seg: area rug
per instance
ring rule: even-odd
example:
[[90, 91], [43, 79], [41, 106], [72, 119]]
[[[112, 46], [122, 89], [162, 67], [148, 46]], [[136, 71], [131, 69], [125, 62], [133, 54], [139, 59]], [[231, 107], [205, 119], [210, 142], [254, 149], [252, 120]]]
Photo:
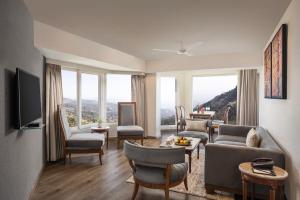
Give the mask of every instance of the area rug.
[[[188, 174], [188, 189], [190, 190], [186, 191], [186, 190], [183, 183], [173, 188], [170, 188], [170, 191], [192, 195], [209, 199], [218, 200], [233, 200], [234, 196], [232, 194], [216, 191], [215, 195], [207, 194], [206, 192], [204, 184], [204, 151], [205, 150], [201, 149], [199, 159], [197, 159], [197, 157], [196, 152], [193, 153], [192, 158], [192, 172]], [[133, 185], [134, 181], [133, 176], [132, 176], [128, 178], [126, 182], [128, 183], [132, 183]], [[188, 160], [188, 158], [185, 159]]]

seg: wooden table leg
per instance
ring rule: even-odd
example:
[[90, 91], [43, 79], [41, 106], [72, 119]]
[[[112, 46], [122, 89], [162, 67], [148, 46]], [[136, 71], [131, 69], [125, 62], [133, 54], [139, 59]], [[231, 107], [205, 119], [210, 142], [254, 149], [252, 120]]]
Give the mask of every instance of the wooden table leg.
[[106, 142], [106, 146], [108, 150], [108, 141], [109, 135], [109, 131], [105, 132], [107, 133]]
[[191, 173], [191, 167], [192, 163], [191, 152], [188, 153], [189, 161], [189, 173]]
[[275, 188], [272, 187], [269, 192], [270, 194], [268, 195], [270, 195], [269, 199], [271, 200], [275, 200], [276, 196], [276, 192]]
[[248, 191], [246, 190], [248, 190], [248, 186], [247, 181], [243, 178], [242, 182], [243, 186], [243, 200], [247, 200], [247, 195]]
[[199, 159], [199, 155], [200, 147], [200, 142], [197, 147], [197, 159]]

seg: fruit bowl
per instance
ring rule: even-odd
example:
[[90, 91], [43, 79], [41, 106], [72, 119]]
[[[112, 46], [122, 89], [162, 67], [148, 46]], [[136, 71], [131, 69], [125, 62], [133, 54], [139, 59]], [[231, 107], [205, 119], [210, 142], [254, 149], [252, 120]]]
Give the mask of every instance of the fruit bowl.
[[180, 137], [175, 140], [175, 145], [182, 146], [190, 146], [191, 145], [191, 141], [186, 138], [182, 137]]

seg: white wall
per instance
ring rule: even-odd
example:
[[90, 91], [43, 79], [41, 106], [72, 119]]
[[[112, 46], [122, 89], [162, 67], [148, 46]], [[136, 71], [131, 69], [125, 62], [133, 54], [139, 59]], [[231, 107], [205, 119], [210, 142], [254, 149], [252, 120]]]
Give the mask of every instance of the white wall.
[[[300, 137], [299, 121], [300, 117], [300, 94], [299, 90], [300, 82], [300, 0], [293, 0], [282, 18], [273, 34], [270, 38], [270, 40], [277, 31], [281, 24], [286, 23], [288, 24], [288, 58], [287, 91], [287, 100], [273, 100], [264, 98], [264, 85], [263, 76], [261, 76], [260, 87], [260, 125], [268, 129], [269, 131], [286, 152], [286, 167], [289, 174], [289, 178], [286, 186], [286, 192], [289, 199], [293, 200], [300, 199]], [[261, 68], [261, 72], [263, 75], [263, 68]]]
[[39, 77], [41, 82], [41, 88], [43, 88], [43, 61], [42, 56], [38, 50], [33, 47], [33, 21], [25, 5], [23, 0], [1, 0], [0, 3], [0, 90], [0, 200], [24, 200], [28, 199], [31, 191], [37, 180], [44, 163], [44, 131], [40, 130], [26, 130], [22, 131], [14, 129], [13, 120], [15, 112], [13, 102], [13, 98], [15, 98], [14, 89], [11, 85], [15, 82], [14, 78], [17, 66]]

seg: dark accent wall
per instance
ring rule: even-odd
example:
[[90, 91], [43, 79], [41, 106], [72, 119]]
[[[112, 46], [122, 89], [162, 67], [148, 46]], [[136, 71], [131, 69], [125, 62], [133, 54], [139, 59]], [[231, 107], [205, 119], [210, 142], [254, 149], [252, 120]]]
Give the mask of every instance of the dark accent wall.
[[43, 86], [43, 58], [39, 51], [34, 46], [33, 20], [23, 0], [0, 0], [0, 199], [11, 200], [19, 200], [28, 199], [31, 191], [42, 169], [44, 161], [44, 131], [40, 130], [33, 130], [19, 131], [14, 129], [15, 108], [14, 101], [14, 79], [16, 68], [18, 67], [40, 77], [42, 90]]

